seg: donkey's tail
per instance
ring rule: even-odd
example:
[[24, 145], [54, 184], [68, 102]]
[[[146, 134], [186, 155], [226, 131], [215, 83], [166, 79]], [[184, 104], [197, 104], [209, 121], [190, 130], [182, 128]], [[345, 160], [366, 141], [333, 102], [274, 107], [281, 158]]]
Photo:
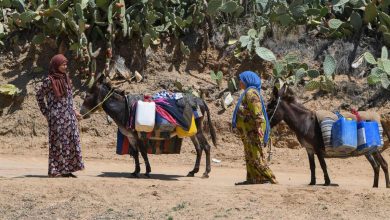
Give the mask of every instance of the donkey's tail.
[[210, 133], [212, 140], [214, 146], [216, 147], [217, 145], [217, 141], [216, 132], [213, 124], [211, 120], [211, 115], [208, 107], [205, 101], [203, 99], [204, 107], [205, 105], [205, 110], [207, 114], [207, 119], [209, 126]]
[[[390, 123], [382, 119], [381, 122], [381, 123], [383, 130], [383, 135], [384, 133], [383, 137], [385, 134], [390, 142]], [[381, 151], [382, 152], [390, 147], [389, 144], [387, 146], [385, 143]]]

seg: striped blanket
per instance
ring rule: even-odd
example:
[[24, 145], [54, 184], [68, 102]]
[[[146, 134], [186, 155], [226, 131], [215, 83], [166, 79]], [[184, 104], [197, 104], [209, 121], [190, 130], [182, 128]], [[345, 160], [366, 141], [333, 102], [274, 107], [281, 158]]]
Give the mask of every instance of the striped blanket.
[[[369, 120], [378, 122], [380, 125], [381, 121], [381, 118], [379, 114], [375, 112], [369, 111], [359, 111], [359, 114], [362, 120]], [[320, 123], [326, 118], [330, 118], [334, 120], [336, 120], [339, 118], [333, 112], [324, 110], [319, 110], [315, 112], [318, 122]], [[353, 114], [349, 112], [340, 112], [341, 114], [342, 115], [347, 118], [351, 118], [354, 120], [356, 120], [356, 116]]]
[[[175, 136], [169, 139], [156, 140], [146, 139], [140, 139], [142, 140], [139, 147], [146, 147], [148, 155], [149, 154], [180, 154], [183, 139], [179, 138]], [[117, 135], [117, 140], [116, 153], [120, 155], [125, 155], [130, 154], [131, 156], [135, 152], [133, 146], [131, 146], [129, 142], [127, 137], [121, 133], [118, 128]]]

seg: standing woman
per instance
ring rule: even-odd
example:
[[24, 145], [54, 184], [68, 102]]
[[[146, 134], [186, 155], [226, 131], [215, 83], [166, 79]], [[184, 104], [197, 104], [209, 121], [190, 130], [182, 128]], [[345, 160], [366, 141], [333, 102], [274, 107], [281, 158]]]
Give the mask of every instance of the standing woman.
[[84, 165], [82, 161], [79, 133], [76, 118], [81, 120], [81, 115], [77, 112], [75, 110], [73, 106], [72, 87], [71, 81], [67, 73], [67, 66], [68, 60], [61, 53], [53, 57], [50, 62], [49, 75], [44, 79], [42, 85], [37, 89], [36, 98], [41, 111], [48, 121], [49, 129], [49, 166], [48, 173], [49, 177], [77, 177], [71, 172], [75, 172], [84, 169]]
[[267, 143], [269, 136], [269, 132], [270, 132], [268, 119], [264, 104], [261, 95], [261, 81], [258, 75], [251, 71], [245, 71], [239, 75], [240, 81], [240, 88], [245, 90], [240, 97], [233, 113], [232, 126], [233, 128], [237, 128], [243, 142], [244, 147], [247, 173], [246, 181], [238, 183], [236, 185], [269, 183], [276, 184], [277, 182], [273, 173], [266, 163], [265, 157], [262, 146], [262, 142]]

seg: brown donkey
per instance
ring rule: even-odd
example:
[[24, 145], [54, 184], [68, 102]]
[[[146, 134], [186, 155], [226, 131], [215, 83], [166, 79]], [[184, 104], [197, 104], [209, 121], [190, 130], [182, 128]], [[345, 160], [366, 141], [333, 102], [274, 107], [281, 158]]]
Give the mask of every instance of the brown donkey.
[[[324, 174], [325, 184], [323, 185], [327, 186], [331, 184], [327, 169], [326, 163], [324, 158], [332, 158], [326, 155], [320, 126], [315, 113], [307, 109], [301, 104], [297, 103], [293, 93], [287, 86], [283, 86], [279, 91], [276, 87], [273, 90], [273, 96], [267, 106], [267, 112], [270, 119], [271, 128], [283, 121], [294, 131], [301, 146], [305, 147], [308, 155], [311, 173], [311, 180], [309, 185], [316, 185], [315, 168], [315, 161], [314, 154], [317, 154], [317, 156]], [[386, 181], [386, 187], [390, 188], [388, 169], [387, 163], [378, 150], [364, 154], [372, 166], [374, 171], [374, 182], [373, 187], [378, 187], [379, 173], [381, 166], [384, 172]], [[381, 123], [385, 134], [390, 139], [389, 129], [388, 129], [383, 121]], [[381, 151], [385, 150], [389, 146], [384, 146]]]

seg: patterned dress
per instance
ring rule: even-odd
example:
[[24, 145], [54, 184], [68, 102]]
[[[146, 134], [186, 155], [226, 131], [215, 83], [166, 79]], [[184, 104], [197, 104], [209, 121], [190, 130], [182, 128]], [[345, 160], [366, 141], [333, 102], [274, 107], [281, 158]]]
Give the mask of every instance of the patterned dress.
[[268, 182], [273, 183], [277, 183], [277, 182], [273, 173], [266, 163], [265, 156], [263, 152], [262, 144], [263, 132], [265, 128], [264, 118], [258, 93], [255, 89], [249, 89], [242, 101], [237, 116], [237, 128], [239, 132], [244, 145], [245, 156], [247, 172], [247, 182], [256, 184], [257, 183], [263, 183]]
[[[41, 111], [48, 121], [49, 127], [49, 167], [48, 172], [49, 176], [53, 176], [61, 174], [67, 174], [84, 169], [84, 165], [82, 161], [79, 133], [75, 113], [73, 107], [73, 100], [71, 87], [67, 89], [67, 95], [58, 99], [55, 96], [51, 86], [51, 82], [49, 78], [45, 78], [41, 86], [37, 88], [36, 98]], [[44, 102], [46, 97], [47, 104]]]

